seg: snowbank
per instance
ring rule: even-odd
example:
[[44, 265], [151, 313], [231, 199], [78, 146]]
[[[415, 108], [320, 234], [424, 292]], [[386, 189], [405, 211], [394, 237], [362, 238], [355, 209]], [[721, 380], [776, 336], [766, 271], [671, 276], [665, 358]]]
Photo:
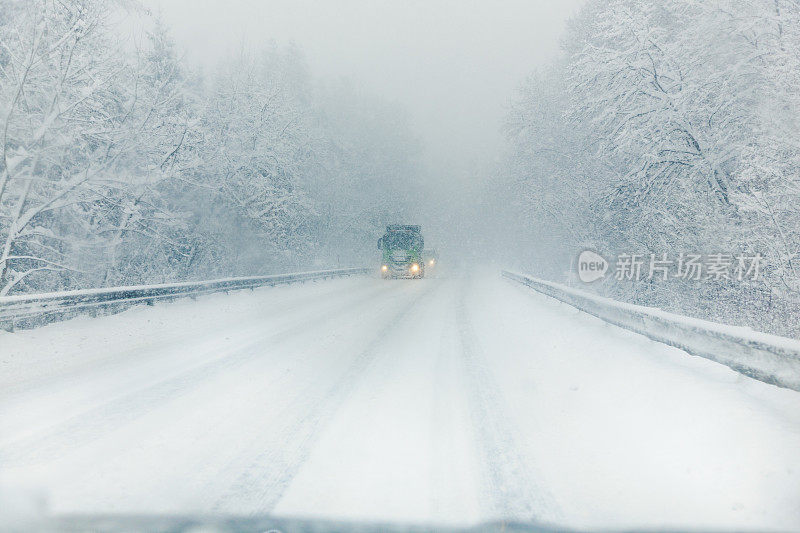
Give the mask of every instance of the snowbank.
[[800, 391], [800, 341], [754, 331], [749, 328], [726, 325], [670, 313], [657, 309], [620, 302], [533, 277], [503, 270], [503, 276], [566, 303], [615, 325], [634, 331], [655, 340], [684, 350], [691, 354], [721, 363], [741, 373], [764, 382]]

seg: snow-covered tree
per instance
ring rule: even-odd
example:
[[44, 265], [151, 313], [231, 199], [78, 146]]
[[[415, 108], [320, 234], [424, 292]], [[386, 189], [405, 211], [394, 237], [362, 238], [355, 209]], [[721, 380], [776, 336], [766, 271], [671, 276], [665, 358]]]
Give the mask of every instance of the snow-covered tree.
[[304, 77], [297, 72], [303, 67], [291, 61], [296, 58], [293, 52], [285, 53], [276, 47], [252, 56], [244, 52], [237, 58], [227, 62], [214, 77], [203, 109], [202, 126], [205, 135], [199, 181], [205, 186], [214, 189], [222, 200], [235, 208], [238, 214], [251, 224], [261, 245], [267, 247], [271, 253], [286, 254], [306, 248], [309, 244], [309, 223], [315, 214], [303, 182], [303, 171], [311, 154], [311, 136], [308, 123], [308, 108], [301, 95], [309, 89], [301, 84]]
[[185, 240], [187, 214], [174, 206], [174, 197], [187, 189], [185, 176], [193, 175], [199, 168], [203, 137], [199, 125], [199, 96], [190, 90], [188, 75], [181, 63], [167, 29], [159, 19], [155, 19], [142, 46], [138, 47], [132, 60], [135, 67], [133, 85], [129, 98], [134, 127], [131, 133], [136, 139], [136, 150], [128, 153], [122, 168], [129, 169], [122, 180], [105, 182], [95, 190], [99, 197], [94, 217], [96, 230], [104, 239], [106, 264], [102, 283], [107, 286], [124, 282], [144, 282], [154, 279], [165, 280], [175, 277], [168, 272], [179, 270], [180, 263], [189, 260], [190, 247]]
[[105, 29], [108, 5], [102, 2], [55, 2], [44, 0], [21, 3], [5, 1], [3, 5], [14, 11], [14, 16], [0, 28], [0, 45], [7, 60], [0, 74], [0, 115], [2, 119], [2, 158], [0, 162], [0, 294], [4, 294], [40, 272], [79, 269], [68, 257], [75, 248], [95, 246], [90, 217], [95, 197], [91, 189], [113, 178], [118, 164], [130, 149], [130, 138], [126, 136], [131, 124], [125, 89], [131, 73], [127, 65], [119, 61], [115, 44]]
[[[134, 261], [125, 261], [126, 273], [118, 276], [120, 247], [138, 241], [130, 250], [144, 250], [143, 243], [175, 240], [168, 234], [183, 224], [180, 217], [170, 212], [158, 191], [163, 179], [182, 170], [195, 132], [183, 88], [183, 76], [162, 26], [157, 23], [143, 47], [133, 53], [114, 37], [113, 17], [119, 12], [116, 4], [99, 0], [75, 0], [67, 2], [40, 0], [24, 3], [4, 1], [16, 14], [3, 23], [1, 44], [6, 61], [0, 77], [3, 142], [2, 176], [0, 180], [0, 224], [3, 246], [0, 256], [0, 294], [32, 284], [39, 290], [69, 285], [74, 278], [90, 284], [120, 281], [135, 274], [129, 270]], [[141, 271], [133, 278], [147, 277]]]
[[[563, 42], [565, 55], [547, 76], [535, 76], [523, 87], [510, 110], [507, 130], [510, 142], [509, 179], [519, 184], [533, 224], [551, 228], [554, 234], [565, 235], [564, 246], [596, 248], [611, 253], [661, 253], [737, 251], [760, 252], [768, 258], [759, 283], [698, 283], [691, 287], [673, 280], [662, 284], [606, 284], [605, 289], [617, 296], [719, 319], [762, 321], [766, 328], [782, 330], [778, 319], [771, 324], [764, 316], [783, 316], [797, 307], [799, 276], [798, 160], [800, 43], [800, 6], [793, 0], [718, 0], [714, 2], [622, 0], [590, 0], [571, 23]], [[749, 302], [760, 310], [745, 318]]]

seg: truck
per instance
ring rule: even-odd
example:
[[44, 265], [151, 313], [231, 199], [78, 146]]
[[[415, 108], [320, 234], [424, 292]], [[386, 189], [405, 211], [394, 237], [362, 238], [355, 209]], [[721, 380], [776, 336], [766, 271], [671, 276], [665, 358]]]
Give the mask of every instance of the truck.
[[425, 264], [422, 257], [424, 243], [420, 225], [394, 225], [386, 225], [386, 232], [378, 241], [378, 249], [382, 252], [381, 263], [381, 274], [384, 279], [406, 278], [419, 279], [423, 278], [425, 274]]

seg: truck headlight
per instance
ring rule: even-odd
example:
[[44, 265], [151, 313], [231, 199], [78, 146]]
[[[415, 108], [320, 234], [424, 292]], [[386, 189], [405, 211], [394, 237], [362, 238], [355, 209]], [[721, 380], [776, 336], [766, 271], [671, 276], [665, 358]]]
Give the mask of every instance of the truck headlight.
[[414, 272], [418, 272], [419, 270], [419, 265], [415, 263], [411, 265], [411, 271]]
[[388, 270], [388, 266], [386, 265], [382, 265], [381, 269], [384, 273], [385, 272]]
[[430, 266], [434, 265], [435, 260], [433, 259], [432, 258], [429, 262], [429, 265], [432, 265]]

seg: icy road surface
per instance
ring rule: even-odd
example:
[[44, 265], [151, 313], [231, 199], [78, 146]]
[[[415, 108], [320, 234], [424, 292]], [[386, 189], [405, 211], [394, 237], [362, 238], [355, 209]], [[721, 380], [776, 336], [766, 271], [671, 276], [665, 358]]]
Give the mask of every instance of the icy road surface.
[[498, 517], [544, 520], [577, 527], [674, 526], [800, 530], [800, 394], [748, 379], [725, 367], [627, 332], [494, 275], [412, 280], [357, 278], [264, 289], [140, 307], [115, 316], [78, 319], [34, 330], [0, 334], [0, 485], [6, 493], [42, 489], [53, 512], [234, 513], [427, 523], [467, 524]]

